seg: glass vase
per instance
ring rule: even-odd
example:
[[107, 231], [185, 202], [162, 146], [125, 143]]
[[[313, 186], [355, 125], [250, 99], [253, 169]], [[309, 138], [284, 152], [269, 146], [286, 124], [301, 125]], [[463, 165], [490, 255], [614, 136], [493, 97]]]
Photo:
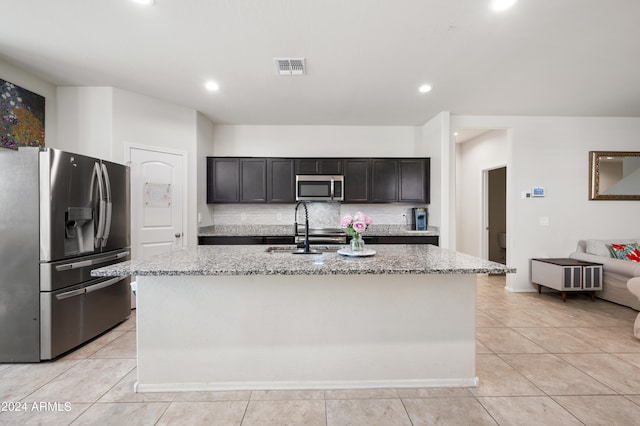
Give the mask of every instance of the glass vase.
[[352, 252], [363, 252], [365, 249], [365, 244], [363, 239], [362, 238], [361, 234], [355, 234], [352, 238], [350, 243]]

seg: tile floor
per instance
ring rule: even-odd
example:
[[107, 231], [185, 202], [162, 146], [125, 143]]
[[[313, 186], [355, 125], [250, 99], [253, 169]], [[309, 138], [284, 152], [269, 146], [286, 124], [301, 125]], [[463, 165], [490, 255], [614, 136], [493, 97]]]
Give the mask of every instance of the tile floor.
[[87, 424], [194, 425], [423, 425], [433, 424], [514, 425], [631, 425], [640, 423], [640, 342], [631, 334], [636, 311], [600, 300], [592, 303], [586, 294], [570, 294], [565, 304], [558, 293], [509, 293], [504, 290], [504, 277], [480, 275], [478, 288], [477, 333], [477, 373], [481, 384], [476, 388], [436, 388], [353, 390], [203, 392], [134, 394], [132, 390], [136, 375], [135, 348], [135, 317], [70, 354], [52, 362], [37, 364], [0, 364], [0, 404], [20, 401], [23, 412], [0, 412], [0, 424], [83, 425]]

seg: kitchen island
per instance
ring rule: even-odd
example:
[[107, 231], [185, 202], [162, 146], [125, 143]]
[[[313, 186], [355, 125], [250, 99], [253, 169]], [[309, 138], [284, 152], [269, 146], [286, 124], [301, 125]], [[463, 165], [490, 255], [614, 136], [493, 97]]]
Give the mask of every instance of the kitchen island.
[[312, 255], [292, 254], [282, 246], [267, 249], [263, 246], [199, 246], [182, 249], [149, 258], [126, 262], [92, 271], [96, 276], [137, 276], [137, 328], [138, 392], [223, 390], [234, 389], [283, 389], [454, 386], [473, 386], [477, 384], [475, 372], [475, 330], [476, 274], [516, 272], [511, 268], [430, 245], [370, 245], [378, 253], [373, 257], [353, 258], [337, 254], [335, 248]]

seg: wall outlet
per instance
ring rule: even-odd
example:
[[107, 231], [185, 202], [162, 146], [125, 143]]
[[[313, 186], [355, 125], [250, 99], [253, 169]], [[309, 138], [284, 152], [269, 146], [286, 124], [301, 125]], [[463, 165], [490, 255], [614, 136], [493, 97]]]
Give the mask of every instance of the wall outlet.
[[282, 219], [282, 215], [279, 211], [276, 215], [276, 219], [277, 221], [281, 221]]
[[522, 192], [522, 198], [524, 199], [531, 198], [531, 193], [529, 192]]
[[202, 223], [202, 216], [200, 212], [199, 211], [197, 217], [198, 223]]
[[248, 218], [247, 217], [246, 213], [242, 212], [244, 213], [241, 213], [240, 217], [242, 221], [244, 221]]
[[544, 216], [539, 218], [539, 222], [540, 226], [549, 226], [549, 217]]

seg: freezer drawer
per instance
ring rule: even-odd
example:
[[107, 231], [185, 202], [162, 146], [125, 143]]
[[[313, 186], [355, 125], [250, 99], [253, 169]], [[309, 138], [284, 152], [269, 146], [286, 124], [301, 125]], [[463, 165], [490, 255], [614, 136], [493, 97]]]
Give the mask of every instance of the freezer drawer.
[[94, 280], [85, 285], [74, 286], [53, 292], [41, 292], [40, 352], [42, 360], [51, 359], [91, 339], [127, 318], [130, 314], [130, 277], [111, 278]]
[[62, 261], [40, 264], [40, 291], [53, 291], [88, 282], [93, 279], [90, 272], [94, 269], [125, 261], [130, 259], [130, 250], [124, 249], [110, 252], [64, 260]]

